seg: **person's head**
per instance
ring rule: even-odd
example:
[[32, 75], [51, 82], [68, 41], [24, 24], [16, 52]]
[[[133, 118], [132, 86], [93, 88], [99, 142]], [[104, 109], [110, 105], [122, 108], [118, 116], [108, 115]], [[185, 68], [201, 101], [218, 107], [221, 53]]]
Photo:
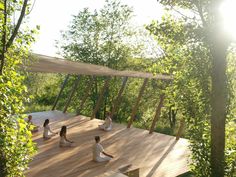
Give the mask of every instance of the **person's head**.
[[110, 112], [106, 112], [106, 116], [109, 117], [111, 116], [111, 113]]
[[47, 126], [49, 123], [49, 119], [46, 119], [43, 125], [43, 127]]
[[60, 135], [61, 136], [65, 135], [67, 130], [67, 127], [66, 126], [62, 126], [61, 128]]
[[100, 137], [99, 136], [95, 136], [95, 140], [97, 144], [98, 143], [100, 142]]
[[28, 117], [28, 121], [31, 121], [32, 119], [32, 115], [29, 115]]

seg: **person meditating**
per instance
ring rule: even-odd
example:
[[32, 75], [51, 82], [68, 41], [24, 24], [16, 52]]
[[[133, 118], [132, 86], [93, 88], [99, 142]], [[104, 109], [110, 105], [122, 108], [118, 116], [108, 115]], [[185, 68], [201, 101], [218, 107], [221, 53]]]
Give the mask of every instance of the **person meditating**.
[[99, 128], [105, 131], [109, 131], [112, 130], [112, 121], [110, 112], [107, 112], [106, 115], [105, 122], [101, 125], [99, 125]]
[[36, 126], [32, 121], [32, 115], [30, 115], [29, 114], [28, 119], [27, 121], [28, 125], [32, 125], [33, 127], [34, 128], [30, 131], [33, 133], [38, 132], [39, 128], [39, 126]]
[[62, 126], [61, 128], [60, 135], [60, 139], [59, 146], [62, 147], [71, 147], [74, 142], [67, 139], [66, 135], [67, 131], [67, 127], [66, 126]]
[[56, 135], [57, 134], [59, 133], [53, 132], [50, 128], [49, 123], [49, 119], [46, 119], [43, 125], [44, 129], [43, 134], [43, 138], [46, 140], [51, 138], [51, 137]]
[[101, 144], [100, 143], [100, 138], [99, 136], [95, 136], [95, 139], [96, 143], [93, 147], [93, 160], [97, 162], [101, 162], [110, 161], [113, 157], [113, 156], [106, 153], [105, 153], [103, 148]]

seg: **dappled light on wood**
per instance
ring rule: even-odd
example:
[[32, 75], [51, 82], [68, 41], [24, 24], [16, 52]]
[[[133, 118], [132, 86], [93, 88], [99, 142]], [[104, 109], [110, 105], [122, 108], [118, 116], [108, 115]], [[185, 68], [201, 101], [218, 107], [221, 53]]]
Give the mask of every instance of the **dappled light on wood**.
[[[104, 121], [96, 119], [90, 120], [90, 118], [82, 116], [71, 117], [69, 114], [64, 114], [58, 111], [47, 111], [49, 112], [34, 113], [32, 114], [35, 119], [35, 124], [41, 125], [44, 119], [50, 118], [51, 122], [51, 126], [53, 130], [58, 131], [62, 125], [66, 125], [68, 128], [68, 137], [75, 142], [74, 147], [66, 149], [59, 148], [59, 137], [55, 136], [50, 140], [44, 141], [42, 138], [42, 131], [35, 134], [33, 138], [36, 142], [38, 147], [38, 152], [30, 165], [30, 169], [26, 172], [26, 176], [31, 177], [35, 176], [39, 177], [48, 176], [84, 176], [88, 177], [103, 176], [112, 172], [125, 172], [139, 169], [139, 173], [141, 177], [148, 176], [165, 177], [176, 176], [184, 173], [188, 171], [187, 162], [189, 158], [190, 151], [188, 149], [189, 142], [185, 139], [175, 140], [175, 137], [157, 133], [150, 135], [148, 131], [140, 129], [134, 128], [127, 129], [124, 125], [118, 124], [113, 124], [113, 130], [108, 133], [98, 129], [98, 125]], [[114, 155], [115, 158], [108, 163], [96, 163], [92, 161], [92, 146], [94, 143], [94, 138], [98, 134], [101, 138], [101, 143], [104, 147], [106, 151]], [[128, 166], [126, 170], [124, 167]]]

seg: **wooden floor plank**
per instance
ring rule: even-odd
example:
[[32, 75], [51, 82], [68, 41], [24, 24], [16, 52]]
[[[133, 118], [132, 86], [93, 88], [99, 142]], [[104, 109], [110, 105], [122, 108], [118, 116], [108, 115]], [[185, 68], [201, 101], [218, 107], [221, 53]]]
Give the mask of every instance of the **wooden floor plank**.
[[[169, 177], [174, 177], [185, 172], [189, 171], [187, 163], [190, 152], [188, 149], [189, 142], [185, 139], [175, 140], [175, 137], [158, 133], [154, 133], [150, 135], [148, 131], [136, 128], [127, 129], [125, 125], [118, 124], [114, 123], [113, 130], [109, 132], [105, 132], [98, 129], [98, 125], [104, 121], [98, 119], [90, 120], [90, 118], [83, 116], [72, 117], [72, 115], [64, 114], [58, 111], [49, 111], [47, 112], [35, 113], [31, 114], [33, 117], [33, 122], [38, 125], [42, 125], [45, 119], [49, 117], [51, 124], [51, 128], [55, 131], [59, 131], [62, 125], [68, 125], [68, 139], [75, 141], [75, 146], [70, 148], [61, 148], [58, 146], [59, 142], [59, 137], [58, 135], [49, 140], [45, 141], [42, 138], [42, 129], [33, 136], [34, 141], [37, 143], [38, 151], [26, 172], [26, 176], [31, 177], [62, 177], [64, 176], [69, 177], [86, 176], [84, 177], [103, 176], [112, 172], [117, 172], [125, 166], [130, 166], [129, 170], [133, 170], [139, 168], [140, 176]], [[94, 143], [94, 138], [97, 134], [101, 137], [101, 143], [107, 152], [113, 154], [115, 158], [107, 163], [97, 163], [92, 161], [92, 147]]]

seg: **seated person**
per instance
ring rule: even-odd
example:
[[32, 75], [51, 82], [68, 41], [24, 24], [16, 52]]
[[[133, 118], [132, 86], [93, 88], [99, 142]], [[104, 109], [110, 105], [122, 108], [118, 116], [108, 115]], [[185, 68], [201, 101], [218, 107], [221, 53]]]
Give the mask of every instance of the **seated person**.
[[113, 156], [108, 154], [104, 152], [104, 150], [102, 146], [99, 142], [100, 142], [100, 138], [99, 136], [95, 136], [95, 139], [96, 143], [93, 147], [93, 160], [97, 162], [101, 162], [110, 161], [113, 157]]
[[43, 137], [46, 141], [46, 139], [50, 139], [51, 137], [56, 135], [57, 134], [59, 133], [53, 132], [50, 128], [49, 123], [49, 119], [46, 119], [43, 125], [44, 129], [43, 133]]
[[110, 114], [111, 116], [110, 112], [107, 112], [106, 115], [105, 122], [101, 125], [99, 125], [99, 128], [103, 130], [108, 131], [112, 130], [112, 120]]
[[34, 128], [30, 131], [33, 133], [38, 131], [39, 130], [39, 126], [34, 125], [34, 123], [32, 121], [32, 115], [29, 115], [28, 118], [27, 122], [28, 124], [33, 126]]
[[66, 126], [62, 126], [61, 128], [60, 135], [60, 139], [59, 146], [62, 147], [71, 147], [73, 142], [73, 141], [68, 140], [66, 136], [67, 131], [67, 127]]

